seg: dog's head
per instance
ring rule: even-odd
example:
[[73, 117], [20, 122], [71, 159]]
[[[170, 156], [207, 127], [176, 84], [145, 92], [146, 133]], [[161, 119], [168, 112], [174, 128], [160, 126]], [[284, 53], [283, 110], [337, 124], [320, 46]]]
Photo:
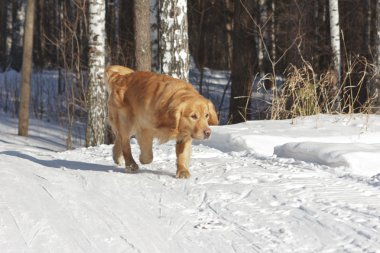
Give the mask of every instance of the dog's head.
[[181, 104], [180, 109], [176, 116], [177, 120], [177, 128], [180, 135], [183, 136], [190, 137], [197, 140], [203, 140], [209, 138], [211, 134], [211, 130], [209, 126], [218, 124], [218, 119], [215, 108], [211, 101], [200, 96], [183, 101]]

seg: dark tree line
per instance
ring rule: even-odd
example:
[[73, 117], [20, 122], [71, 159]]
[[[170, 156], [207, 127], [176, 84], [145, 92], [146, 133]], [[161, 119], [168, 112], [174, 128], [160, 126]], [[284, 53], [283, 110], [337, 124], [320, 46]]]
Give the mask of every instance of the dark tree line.
[[[255, 77], [267, 76], [262, 82], [266, 89], [275, 88], [275, 76], [286, 76], [290, 66], [300, 68], [306, 65], [311, 67], [316, 78], [334, 72], [334, 58], [331, 42], [329, 0], [237, 0], [187, 0], [189, 51], [196, 65], [201, 71], [205, 68], [231, 70], [231, 89], [230, 118], [231, 122], [238, 122], [253, 117], [249, 106], [252, 89], [251, 84]], [[88, 64], [89, 31], [88, 16], [88, 1], [82, 0], [36, 0], [36, 11], [33, 56], [35, 69], [61, 69], [75, 74], [75, 87], [80, 91], [85, 82], [82, 72], [87, 70]], [[339, 0], [339, 17], [342, 78], [339, 82], [346, 87], [353, 87], [346, 94], [356, 97], [354, 108], [344, 109], [358, 111], [365, 104], [369, 97], [378, 97], [378, 84], [373, 77], [378, 72], [379, 44], [379, 4], [377, 0]], [[106, 35], [107, 63], [147, 69], [149, 67], [140, 67], [135, 57], [136, 37], [145, 34], [136, 34], [135, 23], [148, 20], [145, 1], [140, 2], [143, 9], [138, 9], [140, 1], [124, 0], [106, 0]], [[0, 14], [0, 69], [5, 70], [10, 68], [21, 70], [23, 26], [25, 7], [25, 0], [0, 0], [1, 9]], [[150, 4], [151, 21], [150, 26], [151, 34], [158, 35], [160, 28], [160, 14], [166, 10], [160, 9], [165, 1], [161, 0]], [[154, 71], [159, 71], [160, 46], [158, 38], [151, 36], [151, 66]], [[364, 88], [354, 85], [362, 81], [365, 72]], [[60, 90], [64, 91], [68, 83], [62, 81]], [[331, 85], [337, 85], [337, 78], [331, 78]], [[199, 86], [202, 93], [202, 77]], [[77, 95], [85, 100], [85, 94]], [[167, 13], [171, 16], [176, 11]], [[135, 13], [136, 8], [140, 13]]]
[[[311, 67], [316, 76], [324, 75], [335, 72], [334, 57], [331, 42], [329, 0], [312, 1], [304, 0], [293, 0], [277, 1], [273, 0], [209, 1], [197, 0], [189, 3], [191, 50], [197, 66], [232, 70], [232, 97], [239, 97], [231, 102], [230, 115], [232, 122], [238, 122], [250, 118], [249, 103], [246, 98], [250, 95], [250, 81], [258, 72], [262, 77], [266, 74], [277, 76], [286, 75], [290, 65], [300, 68], [306, 64]], [[374, 81], [375, 70], [378, 60], [379, 28], [377, 24], [379, 17], [376, 8], [380, 4], [376, 0], [341, 0], [336, 2], [339, 6], [340, 46], [340, 63], [339, 72], [341, 72], [342, 95], [347, 94], [355, 98], [353, 111], [359, 111], [365, 105], [369, 98], [374, 99], [380, 93], [367, 91]], [[336, 78], [332, 78], [331, 85], [340, 85]], [[274, 86], [273, 77], [272, 82], [265, 80], [267, 86]], [[373, 108], [378, 110], [379, 104], [374, 103]], [[364, 72], [364, 85], [357, 85], [362, 82]], [[351, 110], [344, 106], [343, 111]]]
[[[330, 41], [328, 0], [311, 1], [305, 0], [296, 0], [275, 1], [271, 0], [241, 1], [227, 1], [195, 0], [189, 2], [189, 12], [191, 47], [192, 54], [200, 65], [218, 69], [230, 69], [232, 56], [232, 42], [234, 7], [241, 3], [245, 5], [243, 12], [249, 11], [250, 18], [252, 23], [248, 25], [247, 33], [251, 33], [255, 37], [255, 41], [258, 42], [262, 36], [270, 55], [264, 54], [265, 59], [263, 64], [264, 72], [271, 72], [271, 65], [268, 56], [275, 60], [286, 53], [277, 65], [278, 73], [282, 73], [290, 63], [297, 65], [302, 63], [301, 57], [310, 62], [318, 72], [329, 68], [331, 63], [331, 50]], [[339, 6], [341, 31], [344, 36], [342, 43], [348, 55], [361, 55], [373, 62], [376, 44], [376, 23], [377, 17], [375, 0], [339, 0]], [[256, 42], [254, 50], [259, 51], [259, 46]], [[253, 5], [250, 11], [248, 5]]]

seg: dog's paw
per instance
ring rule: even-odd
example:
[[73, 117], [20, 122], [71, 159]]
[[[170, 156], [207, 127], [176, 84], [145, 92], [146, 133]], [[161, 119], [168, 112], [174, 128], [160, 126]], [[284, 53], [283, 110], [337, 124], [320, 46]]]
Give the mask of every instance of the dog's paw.
[[120, 165], [124, 164], [124, 157], [122, 156], [117, 157], [113, 156], [113, 161], [114, 159], [115, 164]]
[[143, 164], [150, 164], [153, 160], [153, 155], [145, 155], [145, 156], [141, 154], [139, 158], [139, 159], [142, 165]]
[[183, 178], [186, 179], [190, 177], [191, 176], [188, 170], [183, 170], [181, 171], [177, 171], [176, 176], [176, 178], [181, 178], [179, 179]]
[[135, 173], [137, 172], [139, 168], [137, 164], [135, 163], [131, 163], [133, 164], [127, 165], [125, 166], [126, 172], [129, 173]]

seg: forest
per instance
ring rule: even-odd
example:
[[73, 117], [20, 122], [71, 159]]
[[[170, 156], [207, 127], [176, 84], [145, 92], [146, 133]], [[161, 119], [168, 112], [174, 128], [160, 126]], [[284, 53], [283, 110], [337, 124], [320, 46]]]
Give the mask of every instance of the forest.
[[[322, 113], [375, 113], [379, 111], [380, 27], [380, 0], [287, 0], [283, 1], [267, 0], [134, 0], [1, 0], [0, 19], [0, 70], [5, 73], [10, 71], [23, 72], [25, 52], [30, 52], [33, 74], [54, 71], [57, 75], [54, 91], [62, 103], [54, 110], [57, 118], [71, 129], [78, 122], [86, 122], [88, 126], [100, 126], [98, 130], [87, 126], [87, 136], [104, 135], [106, 112], [96, 115], [91, 113], [105, 107], [105, 95], [94, 93], [102, 86], [103, 70], [106, 66], [117, 64], [137, 69], [163, 73], [189, 81], [205, 96], [213, 100], [224, 124], [260, 119], [285, 119]], [[2, 80], [0, 85], [5, 88], [0, 97], [1, 108], [7, 113], [21, 116], [22, 103], [20, 83], [5, 84]], [[223, 73], [224, 83], [218, 96], [213, 93], [209, 81], [215, 73]], [[51, 110], [41, 102], [36, 102], [34, 116], [43, 117]], [[28, 29], [33, 29], [31, 50], [23, 50], [27, 44]], [[86, 139], [87, 146], [107, 142], [104, 136], [95, 140]], [[28, 10], [31, 5], [34, 16], [28, 21]], [[260, 100], [265, 106], [258, 106]]]

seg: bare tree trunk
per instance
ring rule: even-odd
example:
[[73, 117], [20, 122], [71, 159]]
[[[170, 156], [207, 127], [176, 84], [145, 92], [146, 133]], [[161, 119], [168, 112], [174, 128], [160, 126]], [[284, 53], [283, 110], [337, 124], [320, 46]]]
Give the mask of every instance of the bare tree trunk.
[[29, 120], [30, 89], [31, 83], [30, 85], [33, 60], [33, 42], [34, 22], [35, 0], [28, 0], [26, 18], [25, 25], [24, 42], [23, 51], [22, 74], [21, 90], [20, 99], [19, 121], [18, 128], [18, 134], [22, 136], [28, 136]]
[[150, 27], [150, 0], [134, 0], [134, 25], [135, 31], [134, 29], [135, 41], [135, 61], [137, 70], [147, 71], [151, 71], [151, 50]]
[[201, 0], [199, 4], [199, 8], [201, 8], [197, 11], [200, 13], [199, 23], [198, 25], [199, 29], [197, 33], [197, 38], [193, 39], [196, 40], [196, 48], [193, 57], [196, 64], [200, 72], [200, 78], [198, 82], [199, 84], [199, 90], [200, 94], [203, 94], [203, 86], [204, 68], [206, 59], [205, 58], [205, 44], [204, 46], [205, 36], [204, 32], [205, 28], [204, 26], [205, 22], [205, 5], [206, 1]]
[[5, 50], [6, 46], [7, 22], [7, 1], [5, 0], [0, 0], [0, 5], [4, 7], [0, 9], [0, 32], [2, 35], [0, 38], [0, 72], [6, 65], [6, 55]]
[[106, 92], [104, 82], [105, 54], [105, 43], [106, 39], [105, 30], [105, 0], [90, 0], [89, 3], [89, 75], [88, 98], [87, 102], [88, 104], [88, 113], [86, 137], [86, 146], [95, 146], [105, 143], [106, 123]]
[[374, 101], [373, 102], [374, 112], [379, 113], [380, 113], [380, 0], [377, 0], [376, 5], [376, 26], [375, 41], [376, 45], [375, 50], [376, 54], [374, 55], [376, 56], [375, 61], [375, 79], [371, 86], [370, 87], [370, 96], [373, 97]]
[[255, 40], [252, 30], [255, 26], [252, 19], [255, 6], [255, 1], [249, 0], [243, 0], [235, 2], [234, 22], [233, 41], [233, 59], [231, 77], [232, 82], [231, 89], [230, 107], [229, 118], [232, 123], [239, 123], [250, 119], [250, 99], [253, 79], [254, 67], [254, 62], [257, 58]]
[[187, 0], [162, 0], [160, 3], [160, 18], [159, 31], [160, 35], [159, 35], [161, 67], [161, 72], [172, 76], [181, 79], [188, 81], [189, 77], [189, 58], [188, 35], [187, 5]]
[[334, 68], [338, 78], [338, 84], [340, 87], [341, 83], [341, 59], [340, 38], [340, 32], [339, 17], [338, 0], [329, 0], [329, 5], [330, 25], [331, 47], [332, 47], [333, 57]]

